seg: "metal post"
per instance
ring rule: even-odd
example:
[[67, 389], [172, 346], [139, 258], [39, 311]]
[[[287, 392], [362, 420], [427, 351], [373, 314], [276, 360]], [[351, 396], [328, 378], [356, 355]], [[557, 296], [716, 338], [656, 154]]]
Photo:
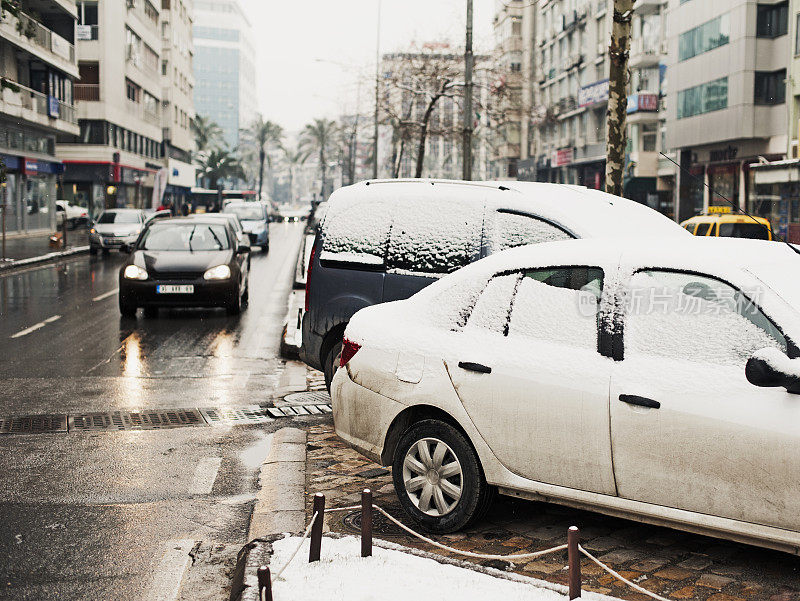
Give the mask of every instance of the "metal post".
[[312, 515], [316, 515], [316, 519], [312, 527], [310, 539], [309, 562], [319, 561], [320, 557], [322, 533], [325, 507], [325, 496], [320, 493], [316, 493], [314, 497]]
[[64, 214], [64, 218], [62, 224], [62, 247], [65, 251], [67, 248], [67, 212], [65, 208]]
[[568, 531], [568, 541], [569, 595], [569, 599], [572, 600], [581, 597], [581, 573], [579, 545], [580, 536], [579, 529], [573, 525]]
[[375, 93], [374, 130], [373, 165], [372, 164], [373, 179], [378, 179], [378, 149], [379, 127], [379, 107], [380, 99], [379, 95], [380, 89], [380, 45], [381, 15], [382, 1], [378, 0], [377, 32], [376, 51]]
[[372, 493], [370, 489], [366, 489], [362, 491], [361, 504], [362, 509], [361, 518], [361, 557], [372, 557], [373, 510], [372, 503]]
[[468, 181], [472, 179], [472, 144], [473, 122], [473, 69], [474, 65], [473, 44], [473, 0], [467, 0], [466, 40], [465, 59], [465, 85], [464, 92], [465, 96], [463, 120], [463, 179]]
[[6, 225], [7, 203], [7, 186], [5, 182], [2, 185], [2, 197], [0, 200], [2, 200], [2, 260], [5, 261], [7, 257], [6, 252]]
[[[262, 601], [273, 601], [271, 586], [271, 576], [269, 567], [265, 566], [260, 566], [257, 571], [258, 584], [259, 600]], [[262, 591], [264, 591], [264, 595], [262, 597]]]

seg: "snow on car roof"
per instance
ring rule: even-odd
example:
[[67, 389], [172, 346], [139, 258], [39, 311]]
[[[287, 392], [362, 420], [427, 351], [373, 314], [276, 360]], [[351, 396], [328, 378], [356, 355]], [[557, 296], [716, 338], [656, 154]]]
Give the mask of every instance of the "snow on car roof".
[[338, 189], [329, 197], [332, 205], [349, 201], [355, 202], [371, 200], [397, 203], [401, 198], [418, 198], [422, 187], [426, 194], [434, 194], [443, 199], [456, 200], [465, 204], [485, 204], [493, 208], [519, 211], [541, 217], [558, 225], [580, 238], [632, 236], [687, 236], [691, 235], [677, 224], [651, 208], [636, 202], [579, 186], [549, 183], [506, 181], [471, 182], [455, 180], [415, 179], [365, 181]]

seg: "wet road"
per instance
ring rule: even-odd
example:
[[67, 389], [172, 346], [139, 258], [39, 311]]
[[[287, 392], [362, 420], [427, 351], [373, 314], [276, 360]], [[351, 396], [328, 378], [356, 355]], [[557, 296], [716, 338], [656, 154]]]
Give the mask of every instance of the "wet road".
[[[244, 542], [260, 464], [266, 454], [270, 434], [280, 423], [183, 427], [161, 430], [0, 435], [0, 599], [171, 599], [172, 585], [184, 572], [189, 551], [198, 543], [237, 546]], [[273, 224], [270, 255], [253, 251], [249, 308], [236, 318], [217, 310], [163, 310], [155, 317], [121, 320], [116, 302], [117, 274], [123, 258], [115, 254], [107, 259], [84, 256], [67, 262], [0, 277], [0, 417], [43, 414], [77, 414], [185, 408], [233, 408], [266, 403], [278, 383], [285, 363], [278, 357], [279, 340], [302, 232], [301, 224]]]

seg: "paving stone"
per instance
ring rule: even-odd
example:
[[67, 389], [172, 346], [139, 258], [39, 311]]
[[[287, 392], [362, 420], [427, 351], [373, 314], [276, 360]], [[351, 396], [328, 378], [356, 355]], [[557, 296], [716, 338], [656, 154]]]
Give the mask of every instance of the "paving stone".
[[709, 558], [701, 555], [695, 555], [687, 559], [676, 564], [682, 568], [700, 571], [706, 569], [712, 562]]
[[672, 592], [669, 596], [674, 599], [692, 599], [696, 598], [696, 588], [693, 586], [686, 586]]
[[535, 572], [547, 574], [551, 574], [561, 570], [563, 566], [541, 560], [537, 560], [524, 565], [523, 570], [530, 572]]
[[722, 593], [716, 593], [708, 597], [707, 601], [746, 601], [742, 598]]
[[696, 583], [697, 585], [720, 590], [732, 582], [733, 582], [733, 579], [715, 574], [707, 573], [701, 576]]
[[650, 558], [635, 563], [630, 566], [632, 569], [643, 572], [653, 572], [659, 569], [668, 563], [667, 559]]
[[618, 539], [610, 537], [599, 537], [587, 541], [581, 545], [591, 551], [597, 551], [601, 552], [610, 550], [619, 547], [621, 543]]
[[598, 559], [604, 563], [622, 564], [631, 561], [642, 559], [643, 557], [641, 553], [632, 550], [620, 549], [601, 556]]
[[687, 579], [696, 575], [693, 571], [675, 567], [669, 567], [654, 573], [656, 576], [670, 580], [678, 581]]
[[785, 591], [778, 594], [774, 595], [770, 597], [770, 601], [796, 601], [800, 598], [800, 594], [796, 591]]

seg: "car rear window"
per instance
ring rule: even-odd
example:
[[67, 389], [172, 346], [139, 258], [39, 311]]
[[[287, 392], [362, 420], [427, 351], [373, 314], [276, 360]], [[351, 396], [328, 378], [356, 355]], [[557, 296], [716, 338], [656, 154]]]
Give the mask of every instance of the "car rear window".
[[724, 237], [744, 238], [765, 240], [769, 240], [769, 232], [767, 227], [759, 223], [721, 223], [719, 227], [719, 236]]
[[329, 207], [323, 223], [321, 260], [364, 265], [383, 266], [391, 222], [392, 204], [381, 199], [366, 202], [335, 203]]
[[139, 214], [135, 212], [128, 212], [106, 211], [98, 218], [98, 223], [103, 224], [131, 224], [140, 222]]

